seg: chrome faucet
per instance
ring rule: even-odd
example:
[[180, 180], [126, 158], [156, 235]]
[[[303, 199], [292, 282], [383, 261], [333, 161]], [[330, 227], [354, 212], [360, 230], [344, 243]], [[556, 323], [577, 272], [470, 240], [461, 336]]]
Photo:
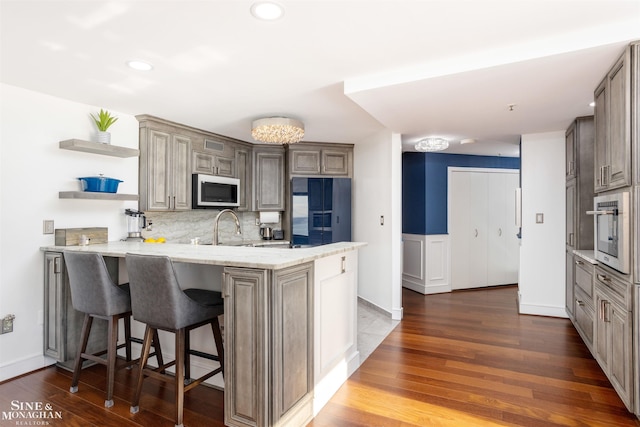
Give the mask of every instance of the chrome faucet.
[[241, 234], [241, 230], [240, 223], [239, 219], [237, 215], [233, 210], [229, 209], [224, 209], [219, 212], [214, 221], [213, 236], [213, 245], [219, 245], [219, 221], [222, 215], [226, 213], [230, 214], [234, 217], [236, 229], [236, 234], [239, 235]]

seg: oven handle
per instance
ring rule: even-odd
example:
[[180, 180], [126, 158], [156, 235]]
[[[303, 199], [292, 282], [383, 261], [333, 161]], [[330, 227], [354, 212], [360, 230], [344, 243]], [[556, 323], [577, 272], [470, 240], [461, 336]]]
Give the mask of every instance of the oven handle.
[[594, 211], [586, 211], [586, 214], [589, 215], [615, 215], [618, 213], [617, 210], [596, 210]]

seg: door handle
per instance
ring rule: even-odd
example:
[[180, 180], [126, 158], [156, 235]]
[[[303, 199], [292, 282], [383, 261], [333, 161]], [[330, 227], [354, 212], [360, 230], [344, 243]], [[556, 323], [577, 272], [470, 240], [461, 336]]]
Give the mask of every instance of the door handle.
[[498, 230], [498, 236], [501, 236], [502, 234], [502, 230], [500, 227]]
[[479, 230], [475, 229], [475, 236], [473, 237], [478, 237], [478, 231]]

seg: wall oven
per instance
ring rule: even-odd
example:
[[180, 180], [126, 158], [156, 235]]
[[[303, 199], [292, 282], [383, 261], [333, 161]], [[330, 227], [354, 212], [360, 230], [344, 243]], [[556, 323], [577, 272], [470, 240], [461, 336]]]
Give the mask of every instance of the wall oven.
[[204, 209], [208, 208], [217, 209], [225, 207], [235, 207], [239, 206], [239, 187], [240, 183], [239, 179], [235, 178], [224, 177], [200, 174], [192, 174], [192, 209]]
[[594, 216], [594, 249], [596, 260], [624, 274], [629, 274], [630, 262], [630, 192], [620, 192], [613, 194], [602, 195], [594, 197], [594, 210], [586, 212]]

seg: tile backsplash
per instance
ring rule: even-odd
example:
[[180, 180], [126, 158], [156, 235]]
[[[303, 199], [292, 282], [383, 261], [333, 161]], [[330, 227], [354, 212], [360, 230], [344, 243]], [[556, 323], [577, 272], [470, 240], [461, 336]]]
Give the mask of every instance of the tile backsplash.
[[[191, 239], [199, 238], [201, 244], [211, 244], [213, 240], [214, 221], [219, 211], [210, 209], [176, 212], [145, 212], [147, 223], [152, 222], [151, 231], [147, 229], [142, 231], [143, 237], [148, 238], [164, 237], [168, 243], [190, 243]], [[234, 218], [229, 214], [224, 214], [219, 220], [219, 243], [237, 242], [250, 240], [254, 241], [261, 239], [259, 232], [260, 227], [255, 223], [259, 216], [259, 212], [236, 212], [240, 220], [242, 234], [236, 236]], [[268, 225], [276, 229], [281, 228], [281, 222]]]

